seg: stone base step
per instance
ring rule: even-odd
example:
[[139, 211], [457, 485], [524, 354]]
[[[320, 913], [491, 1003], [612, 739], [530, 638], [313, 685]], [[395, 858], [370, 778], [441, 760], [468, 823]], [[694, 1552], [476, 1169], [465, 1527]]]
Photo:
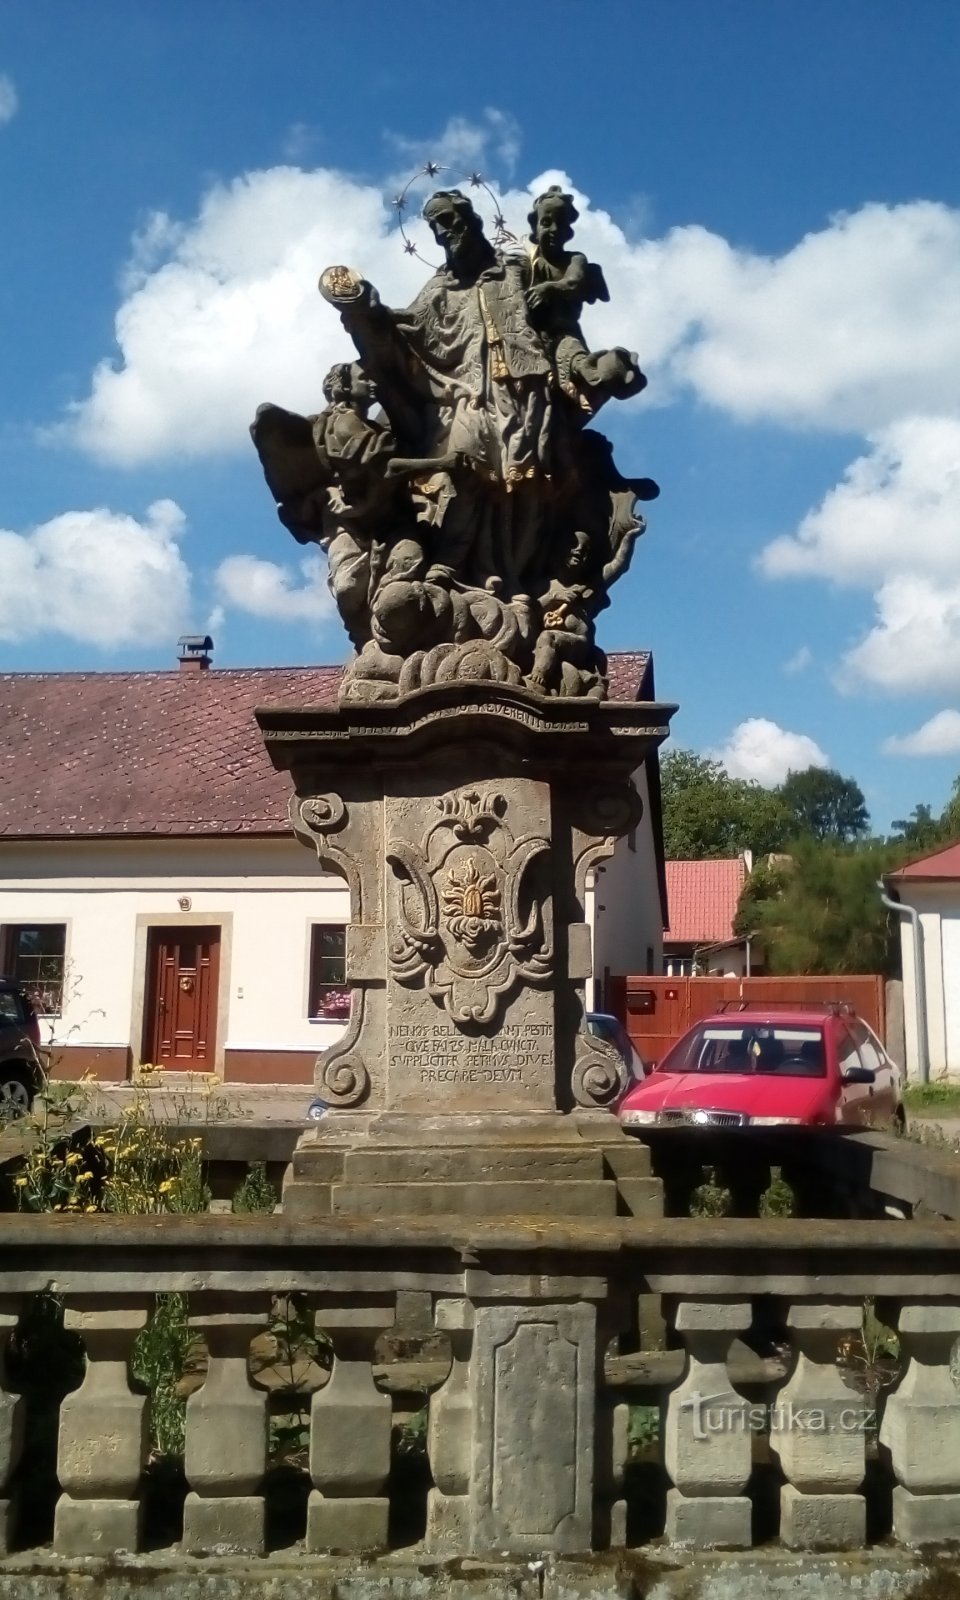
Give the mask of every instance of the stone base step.
[[617, 1214], [617, 1186], [605, 1180], [560, 1182], [545, 1181], [452, 1182], [344, 1183], [332, 1185], [331, 1206], [333, 1215], [393, 1218], [399, 1216], [513, 1216], [519, 1218], [550, 1216], [603, 1217]]
[[371, 1140], [370, 1144], [301, 1143], [294, 1153], [292, 1167], [296, 1180], [311, 1182], [395, 1182], [535, 1180], [576, 1181], [649, 1178], [651, 1171], [649, 1150], [644, 1144], [624, 1138], [622, 1143], [606, 1144], [574, 1141], [552, 1145], [455, 1144], [447, 1147], [426, 1145], [416, 1148], [384, 1147]]

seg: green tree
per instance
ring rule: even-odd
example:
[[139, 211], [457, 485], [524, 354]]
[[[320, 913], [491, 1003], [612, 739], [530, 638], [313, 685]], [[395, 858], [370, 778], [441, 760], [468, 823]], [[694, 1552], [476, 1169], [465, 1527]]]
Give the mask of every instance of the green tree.
[[877, 880], [903, 857], [884, 843], [852, 848], [806, 836], [792, 844], [789, 856], [759, 866], [745, 884], [734, 925], [738, 937], [758, 938], [764, 949], [770, 974], [832, 974], [881, 972], [894, 975], [899, 969], [899, 935], [880, 899]]
[[781, 801], [793, 821], [795, 833], [823, 841], [850, 842], [866, 834], [869, 827], [869, 816], [862, 791], [856, 782], [831, 769], [812, 767], [805, 770], [789, 772], [778, 792]]
[[665, 853], [669, 859], [713, 859], [733, 856], [746, 849], [760, 857], [780, 848], [790, 831], [790, 817], [776, 793], [756, 783], [731, 778], [722, 764], [685, 749], [670, 750], [661, 761]]
[[894, 831], [892, 838], [894, 843], [901, 844], [913, 854], [936, 849], [940, 842], [942, 833], [941, 820], [933, 816], [931, 807], [924, 804], [917, 804], [908, 818], [894, 820], [892, 824]]

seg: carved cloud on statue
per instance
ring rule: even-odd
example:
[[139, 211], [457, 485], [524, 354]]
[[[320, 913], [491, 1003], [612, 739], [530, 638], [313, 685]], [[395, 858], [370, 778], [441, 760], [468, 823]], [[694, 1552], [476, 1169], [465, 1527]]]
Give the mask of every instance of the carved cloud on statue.
[[609, 297], [602, 271], [570, 246], [577, 214], [571, 197], [555, 186], [534, 201], [528, 249], [492, 245], [470, 200], [457, 189], [440, 190], [429, 198], [422, 212], [445, 260], [406, 310], [387, 309], [374, 287], [350, 266], [330, 266], [320, 276], [321, 295], [338, 313], [360, 359], [341, 362], [326, 376], [323, 411], [306, 418], [273, 405], [260, 406], [251, 432], [282, 522], [300, 543], [318, 543], [327, 553], [330, 587], [355, 652], [340, 693], [345, 700], [390, 699], [434, 683], [469, 680], [523, 686], [542, 695], [606, 697], [606, 662], [595, 640], [595, 617], [608, 603], [609, 586], [626, 571], [644, 522], [635, 507], [659, 492], [651, 480], [620, 475], [607, 439], [586, 425], [609, 399], [628, 399], [646, 386], [635, 355], [624, 348], [591, 352], [579, 326], [583, 306]]

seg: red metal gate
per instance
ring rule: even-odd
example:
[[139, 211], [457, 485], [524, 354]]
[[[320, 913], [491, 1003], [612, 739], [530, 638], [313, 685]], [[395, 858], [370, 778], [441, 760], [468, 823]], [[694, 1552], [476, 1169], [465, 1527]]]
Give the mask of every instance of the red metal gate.
[[877, 975], [730, 978], [726, 977], [692, 977], [682, 978], [638, 976], [610, 977], [606, 990], [606, 1007], [623, 1021], [639, 1053], [648, 1061], [659, 1062], [676, 1040], [700, 1019], [716, 1011], [724, 1002], [735, 1003], [740, 999], [761, 1003], [840, 1001], [849, 1003], [883, 1041], [885, 1034], [885, 981]]

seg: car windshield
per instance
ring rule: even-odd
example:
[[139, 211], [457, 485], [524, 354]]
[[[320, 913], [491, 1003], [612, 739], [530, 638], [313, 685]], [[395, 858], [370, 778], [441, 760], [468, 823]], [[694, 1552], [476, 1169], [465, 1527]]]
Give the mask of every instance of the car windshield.
[[726, 1024], [716, 1023], [701, 1025], [679, 1040], [665, 1057], [658, 1070], [673, 1073], [705, 1072], [735, 1074], [774, 1074], [784, 1076], [821, 1077], [826, 1075], [825, 1049], [822, 1028], [751, 1021]]

